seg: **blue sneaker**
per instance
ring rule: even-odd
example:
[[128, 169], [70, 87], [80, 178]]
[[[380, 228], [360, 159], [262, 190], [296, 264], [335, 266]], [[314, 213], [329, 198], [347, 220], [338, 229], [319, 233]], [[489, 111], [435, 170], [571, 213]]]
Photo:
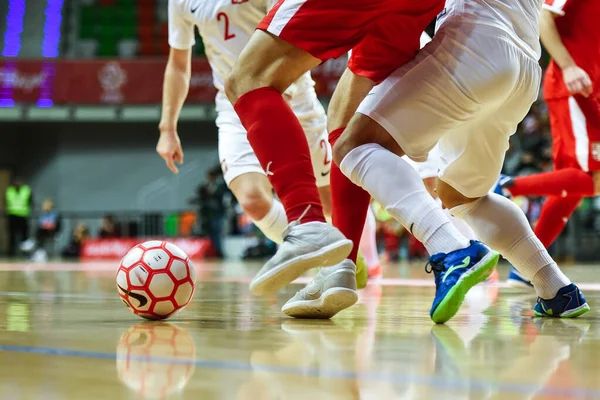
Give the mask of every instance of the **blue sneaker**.
[[555, 297], [549, 300], [538, 298], [537, 304], [534, 307], [534, 314], [539, 317], [573, 318], [577, 317], [591, 310], [584, 296], [576, 285], [571, 283], [571, 284], [560, 289]]
[[515, 267], [511, 266], [511, 267], [507, 281], [508, 286], [514, 288], [531, 290], [535, 290], [533, 284], [522, 275]]
[[500, 174], [493, 189], [493, 192], [500, 195], [510, 199], [512, 197], [509, 191], [506, 189], [514, 184], [514, 178], [511, 177], [506, 175]]
[[[468, 291], [477, 284], [486, 280], [492, 273], [499, 260], [499, 254], [478, 241], [471, 240], [469, 247], [446, 254], [440, 253], [431, 256], [425, 270], [435, 275], [436, 293], [430, 312], [431, 319], [438, 324], [444, 323], [452, 318], [458, 311]], [[427, 266], [432, 266], [429, 270]]]

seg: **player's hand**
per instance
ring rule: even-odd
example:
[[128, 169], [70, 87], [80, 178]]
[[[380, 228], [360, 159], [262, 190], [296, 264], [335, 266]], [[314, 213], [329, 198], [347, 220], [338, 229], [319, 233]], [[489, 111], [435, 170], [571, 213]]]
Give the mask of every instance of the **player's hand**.
[[179, 171], [175, 163], [183, 164], [184, 158], [180, 140], [178, 135], [176, 132], [168, 131], [162, 131], [156, 149], [157, 153], [165, 160], [167, 166], [173, 173], [177, 174]]
[[593, 90], [592, 82], [588, 74], [584, 70], [577, 66], [573, 65], [567, 67], [562, 70], [563, 74], [563, 78], [566, 85], [569, 91], [572, 95], [580, 94], [587, 98], [592, 92]]

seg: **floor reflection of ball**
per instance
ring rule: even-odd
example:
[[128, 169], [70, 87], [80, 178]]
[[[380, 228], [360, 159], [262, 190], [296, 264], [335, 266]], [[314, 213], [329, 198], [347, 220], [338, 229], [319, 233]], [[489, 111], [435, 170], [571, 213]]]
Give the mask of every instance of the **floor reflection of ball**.
[[117, 355], [116, 366], [120, 380], [127, 386], [143, 397], [153, 399], [161, 399], [181, 391], [187, 384], [194, 372], [195, 344], [191, 336], [185, 329], [169, 323], [148, 322], [135, 325], [122, 335], [116, 351]]

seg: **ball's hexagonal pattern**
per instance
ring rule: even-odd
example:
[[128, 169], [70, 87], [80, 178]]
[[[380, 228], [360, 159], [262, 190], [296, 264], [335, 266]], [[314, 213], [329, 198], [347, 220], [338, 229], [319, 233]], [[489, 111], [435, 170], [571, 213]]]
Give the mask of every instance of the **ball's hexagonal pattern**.
[[193, 287], [191, 283], [190, 282], [186, 282], [186, 283], [179, 285], [176, 292], [175, 296], [175, 300], [177, 304], [177, 305], [181, 307], [186, 305], [189, 301], [193, 293]]
[[181, 259], [185, 260], [187, 259], [187, 255], [182, 249], [175, 245], [171, 243], [167, 243], [166, 242], [165, 247], [172, 255]]
[[174, 259], [171, 264], [169, 268], [171, 272], [175, 277], [178, 281], [184, 280], [184, 279], [188, 278], [188, 266], [182, 261], [175, 259]]
[[122, 288], [124, 289], [128, 289], [129, 285], [127, 279], [127, 274], [125, 270], [121, 269], [119, 269], [116, 279], [117, 286]]
[[196, 279], [195, 267], [191, 261], [188, 261], [188, 270], [190, 278], [191, 281], [193, 285], [195, 285]]
[[142, 286], [146, 285], [149, 277], [149, 273], [143, 265], [139, 264], [130, 269], [128, 273], [130, 284], [133, 286]]
[[152, 249], [145, 252], [143, 257], [143, 261], [147, 266], [153, 270], [159, 270], [164, 269], [167, 267], [170, 260], [170, 256], [162, 249]]
[[141, 244], [139, 245], [142, 246], [145, 250], [158, 247], [161, 247], [164, 242], [155, 240], [151, 241], [148, 241]]
[[171, 278], [167, 273], [159, 273], [152, 276], [149, 285], [149, 290], [155, 298], [165, 298], [169, 297], [174, 292], [175, 284]]
[[132, 266], [136, 263], [140, 261], [142, 257], [144, 250], [138, 247], [135, 247], [129, 251], [126, 256], [122, 259], [121, 264], [123, 267], [128, 268]]
[[163, 316], [166, 316], [170, 314], [174, 311], [175, 311], [175, 306], [171, 300], [162, 300], [164, 301], [159, 301], [155, 304], [153, 312], [156, 314]]
[[178, 247], [172, 244], [160, 241], [149, 241], [136, 246], [122, 259], [116, 275], [116, 284], [119, 295], [124, 304], [135, 314], [143, 318], [154, 320], [164, 319], [176, 314], [189, 303], [195, 288], [195, 271], [187, 255]]

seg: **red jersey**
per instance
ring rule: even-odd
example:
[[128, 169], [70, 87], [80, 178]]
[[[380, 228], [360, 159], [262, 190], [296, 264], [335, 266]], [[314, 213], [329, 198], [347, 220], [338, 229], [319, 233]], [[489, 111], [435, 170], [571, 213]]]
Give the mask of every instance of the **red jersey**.
[[[600, 29], [597, 18], [600, 14], [600, 0], [546, 0], [543, 8], [559, 15], [555, 20], [557, 29], [563, 43], [577, 65], [589, 74], [594, 88], [593, 96], [600, 96]], [[564, 83], [561, 70], [552, 59], [546, 72], [544, 84], [544, 98], [549, 99], [571, 96]]]

